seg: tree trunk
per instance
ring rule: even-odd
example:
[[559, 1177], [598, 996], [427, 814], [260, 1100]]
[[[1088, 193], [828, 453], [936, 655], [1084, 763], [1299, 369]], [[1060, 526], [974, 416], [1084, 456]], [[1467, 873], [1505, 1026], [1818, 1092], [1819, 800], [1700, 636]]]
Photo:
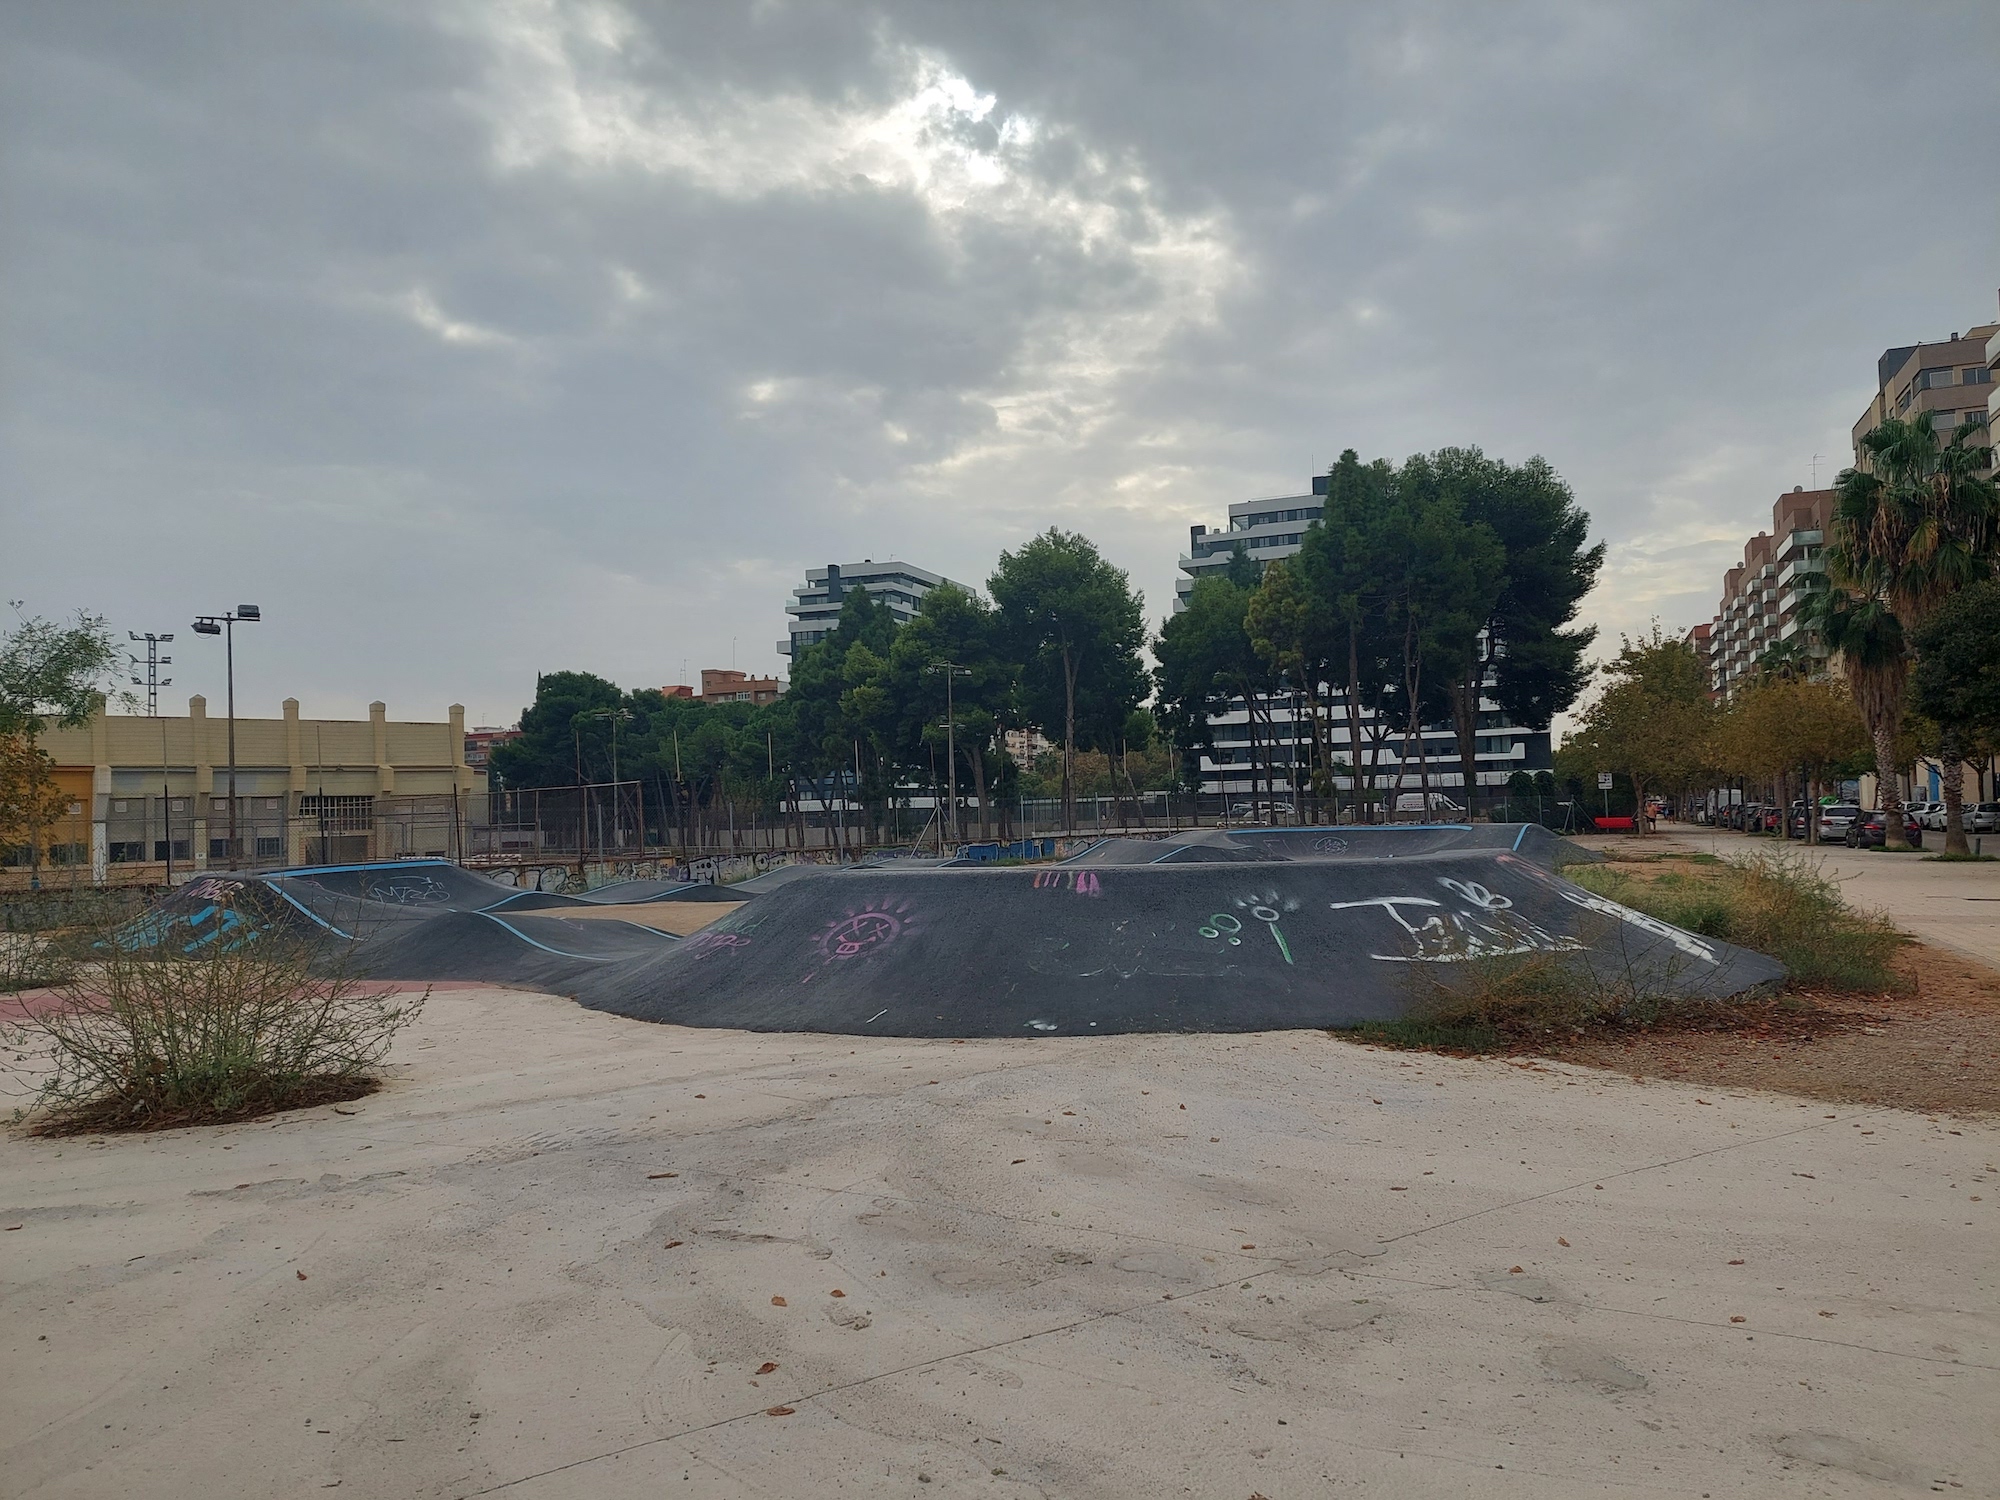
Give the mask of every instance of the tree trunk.
[[1905, 836], [1903, 806], [1895, 765], [1895, 726], [1884, 716], [1873, 727], [1877, 766], [1877, 804], [1884, 817], [1884, 848], [1906, 851], [1909, 847]]
[[1358, 627], [1351, 625], [1348, 632], [1347, 710], [1349, 737], [1349, 757], [1351, 764], [1351, 783], [1357, 808], [1366, 805], [1362, 776], [1361, 727], [1359, 696]]
[[982, 839], [991, 838], [990, 809], [985, 773], [983, 746], [966, 751], [973, 775], [976, 799], [979, 807], [979, 826]]
[[1940, 748], [1941, 770], [1941, 787], [1945, 809], [1946, 840], [1944, 853], [1966, 857], [1971, 852], [1962, 821], [1963, 797], [1963, 762], [1956, 732], [1945, 731]]

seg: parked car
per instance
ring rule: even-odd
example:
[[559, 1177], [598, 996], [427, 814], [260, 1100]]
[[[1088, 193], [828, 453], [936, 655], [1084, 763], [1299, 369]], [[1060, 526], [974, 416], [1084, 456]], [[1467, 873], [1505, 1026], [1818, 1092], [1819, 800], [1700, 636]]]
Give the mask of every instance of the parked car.
[[1964, 807], [1963, 814], [1965, 830], [1969, 833], [2000, 833], [2000, 802], [1982, 802]]
[[[1887, 825], [1885, 815], [1881, 810], [1871, 810], [1855, 818], [1846, 831], [1844, 842], [1851, 847], [1880, 847], [1885, 844]], [[1904, 815], [1904, 836], [1907, 844], [1921, 849], [1923, 830], [1906, 811]]]
[[1933, 831], [1945, 831], [1945, 804], [1941, 801], [1922, 801], [1908, 804], [1907, 811], [1923, 829]]
[[1857, 804], [1827, 804], [1820, 809], [1820, 837], [1822, 841], [1843, 838], [1848, 829], [1859, 815], [1861, 811]]
[[1256, 800], [1235, 803], [1230, 807], [1229, 816], [1232, 820], [1243, 822], [1262, 822], [1291, 821], [1294, 817], [1293, 805], [1289, 802]]
[[1794, 803], [1788, 811], [1786, 833], [1788, 838], [1802, 840], [1806, 838], [1811, 812], [1809, 806], [1802, 801]]

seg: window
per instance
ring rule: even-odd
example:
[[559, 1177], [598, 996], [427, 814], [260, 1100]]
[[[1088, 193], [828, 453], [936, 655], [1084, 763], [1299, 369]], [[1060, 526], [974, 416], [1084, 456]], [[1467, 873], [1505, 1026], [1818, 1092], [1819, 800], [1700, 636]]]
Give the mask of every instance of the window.
[[143, 862], [145, 858], [145, 845], [143, 841], [113, 841], [108, 844], [108, 858], [111, 863], [130, 863]]
[[269, 837], [259, 836], [256, 840], [256, 856], [260, 859], [282, 859], [284, 855], [284, 842], [282, 837]]
[[[172, 840], [172, 859], [186, 861], [191, 858], [191, 848], [190, 841], [185, 839]], [[167, 840], [154, 840], [154, 860], [164, 862], [169, 858]]]
[[1918, 391], [1950, 386], [1956, 383], [1955, 370], [1949, 367], [1921, 370], [1915, 380], [1913, 389]]
[[1990, 384], [1992, 380], [1992, 375], [1990, 370], [1984, 367], [1971, 367], [1960, 370], [1960, 383], [1964, 385], [1977, 385]]
[[319, 820], [321, 831], [325, 833], [366, 832], [373, 822], [373, 798], [367, 795], [349, 796], [306, 795], [301, 797], [300, 816]]

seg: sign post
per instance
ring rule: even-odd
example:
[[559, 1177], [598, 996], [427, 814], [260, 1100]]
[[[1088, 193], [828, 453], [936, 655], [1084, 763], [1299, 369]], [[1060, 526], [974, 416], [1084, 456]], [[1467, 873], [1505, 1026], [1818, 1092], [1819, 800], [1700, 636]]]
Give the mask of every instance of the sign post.
[[1598, 787], [1604, 795], [1605, 817], [1609, 819], [1608, 794], [1613, 784], [1613, 774], [1609, 772], [1599, 772], [1597, 778]]

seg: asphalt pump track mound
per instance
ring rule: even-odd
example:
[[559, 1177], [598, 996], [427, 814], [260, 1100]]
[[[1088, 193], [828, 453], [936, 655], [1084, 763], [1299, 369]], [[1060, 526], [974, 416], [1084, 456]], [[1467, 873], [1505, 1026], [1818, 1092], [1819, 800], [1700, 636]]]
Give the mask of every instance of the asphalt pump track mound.
[[587, 1007], [663, 1023], [762, 1030], [933, 1037], [1333, 1028], [1401, 1017], [1466, 960], [1548, 953], [1614, 986], [1718, 1000], [1783, 978], [1776, 960], [1668, 926], [1561, 878], [1562, 841], [1535, 827], [1203, 830], [1168, 840], [1104, 840], [1059, 865], [801, 868], [758, 889], [722, 888], [743, 902], [685, 939], [619, 915], [643, 910], [513, 890], [442, 861], [197, 878], [119, 934], [128, 946], [251, 942], [273, 924], [322, 933], [333, 961], [380, 981], [478, 980], [567, 994]]

